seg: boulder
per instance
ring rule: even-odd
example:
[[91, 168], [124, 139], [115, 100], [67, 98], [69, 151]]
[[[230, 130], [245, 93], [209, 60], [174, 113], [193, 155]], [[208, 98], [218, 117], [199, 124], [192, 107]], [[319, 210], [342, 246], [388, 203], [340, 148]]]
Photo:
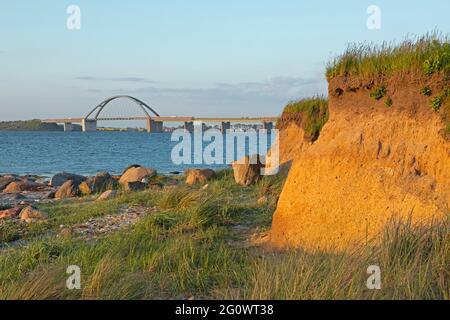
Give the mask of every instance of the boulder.
[[2, 191], [5, 193], [16, 193], [24, 191], [35, 191], [40, 186], [34, 182], [26, 180], [21, 180], [23, 181], [16, 181], [9, 183], [7, 187]]
[[142, 167], [142, 166], [137, 164], [134, 164], [130, 165], [126, 168], [123, 170], [122, 175], [126, 173], [129, 169]]
[[156, 170], [150, 168], [138, 167], [131, 167], [130, 169], [126, 170], [122, 176], [119, 181], [122, 185], [125, 185], [130, 182], [141, 182], [144, 178], [148, 178], [156, 176], [157, 173]]
[[50, 185], [54, 187], [59, 187], [63, 185], [66, 182], [70, 180], [74, 181], [77, 185], [86, 180], [86, 177], [79, 175], [63, 172], [57, 174], [53, 176], [50, 182]]
[[146, 189], [148, 185], [145, 183], [138, 181], [134, 181], [132, 182], [128, 182], [123, 185], [125, 190], [128, 191], [142, 191]]
[[49, 191], [40, 199], [54, 199], [55, 197], [56, 192], [52, 190], [50, 191]]
[[98, 173], [95, 177], [91, 177], [84, 181], [80, 184], [79, 188], [82, 194], [86, 194], [99, 193], [114, 187], [117, 185], [117, 181], [108, 173], [104, 172], [102, 173]]
[[123, 185], [125, 190], [128, 191], [142, 191], [146, 189], [148, 185], [142, 182], [138, 181], [133, 181], [135, 182], [128, 182]]
[[34, 208], [30, 206], [28, 206], [21, 211], [20, 216], [20, 220], [28, 223], [33, 221], [36, 220], [42, 220], [47, 218], [47, 214]]
[[0, 192], [1, 192], [12, 182], [17, 181], [17, 178], [13, 176], [4, 176], [0, 177]]
[[234, 178], [237, 184], [247, 186], [254, 184], [261, 176], [261, 170], [264, 166], [261, 161], [261, 156], [257, 155], [250, 156], [245, 156], [242, 160], [233, 162], [232, 167], [234, 171]]
[[204, 184], [208, 181], [214, 178], [216, 175], [215, 171], [210, 169], [186, 169], [185, 172], [186, 180], [186, 184], [190, 185], [194, 185], [200, 183], [200, 184]]
[[110, 200], [116, 197], [118, 193], [116, 190], [108, 190], [104, 192], [97, 198], [96, 202], [97, 201], [103, 201]]
[[25, 200], [28, 198], [20, 193], [14, 193], [14, 194], [11, 198], [11, 199], [16, 200]]
[[71, 198], [79, 196], [81, 193], [79, 189], [79, 185], [75, 182], [71, 180], [67, 180], [56, 192], [55, 195], [55, 199], [60, 199]]
[[21, 208], [19, 207], [14, 207], [16, 208], [12, 208], [5, 210], [0, 211], [0, 219], [5, 219], [16, 218], [19, 214], [21, 212]]

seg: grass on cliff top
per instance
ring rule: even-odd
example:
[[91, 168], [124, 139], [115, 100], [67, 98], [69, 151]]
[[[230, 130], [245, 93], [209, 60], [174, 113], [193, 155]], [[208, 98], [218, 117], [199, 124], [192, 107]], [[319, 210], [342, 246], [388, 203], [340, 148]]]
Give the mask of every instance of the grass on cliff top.
[[316, 140], [319, 136], [320, 132], [322, 128], [328, 120], [329, 116], [328, 105], [328, 99], [319, 95], [318, 97], [302, 99], [295, 101], [289, 103], [285, 108], [283, 112], [286, 113], [298, 113], [302, 114], [302, 125], [306, 135], [310, 137], [312, 141]]
[[433, 32], [421, 37], [417, 37], [405, 40], [399, 44], [385, 42], [381, 45], [369, 44], [365, 43], [361, 44], [353, 44], [348, 47], [345, 53], [332, 60], [327, 66], [326, 75], [329, 81], [337, 76], [356, 76], [371, 77], [383, 75], [390, 75], [396, 72], [402, 72], [419, 71], [427, 76], [441, 72], [448, 73], [450, 70], [450, 42], [449, 38], [437, 32]]
[[[284, 252], [269, 252], [246, 245], [246, 241], [254, 231], [270, 229], [271, 219], [283, 182], [280, 177], [265, 177], [254, 186], [247, 188], [237, 187], [229, 171], [210, 184], [206, 190], [182, 186], [169, 190], [132, 193], [103, 204], [92, 203], [94, 216], [110, 213], [119, 204], [158, 206], [161, 210], [145, 218], [129, 230], [121, 231], [94, 241], [87, 241], [74, 238], [29, 238], [28, 245], [0, 252], [0, 299], [185, 299], [190, 298], [205, 299], [450, 299], [450, 224], [445, 222], [417, 230], [408, 223], [395, 225], [383, 236], [382, 245], [349, 254], [329, 254], [321, 252], [305, 252], [300, 250]], [[67, 226], [86, 218], [88, 201], [77, 212], [75, 204], [70, 202], [47, 207], [52, 225], [63, 221]], [[81, 290], [66, 289], [66, 270], [69, 265], [78, 265], [81, 269]], [[367, 268], [373, 264], [381, 267], [382, 290], [369, 290], [366, 285], [368, 277]], [[268, 201], [261, 205], [257, 200], [264, 195]]]

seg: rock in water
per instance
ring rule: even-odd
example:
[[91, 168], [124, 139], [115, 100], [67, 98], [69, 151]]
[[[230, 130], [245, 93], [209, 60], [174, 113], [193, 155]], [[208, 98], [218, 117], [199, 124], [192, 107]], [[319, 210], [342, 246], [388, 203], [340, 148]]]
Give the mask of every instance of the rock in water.
[[21, 211], [20, 216], [20, 220], [29, 223], [35, 220], [42, 220], [47, 218], [47, 214], [46, 214], [43, 212], [33, 208], [30, 206], [28, 206]]
[[234, 176], [236, 183], [240, 185], [247, 186], [254, 184], [261, 176], [261, 170], [264, 166], [261, 161], [261, 156], [257, 155], [250, 156], [245, 156], [242, 160], [233, 162], [232, 167], [234, 171]]
[[0, 219], [5, 219], [16, 218], [19, 214], [21, 212], [21, 208], [20, 207], [16, 207], [14, 208], [9, 209], [1, 211], [0, 212]]
[[116, 190], [107, 190], [98, 197], [96, 201], [103, 201], [110, 200], [116, 197], [118, 193]]
[[121, 177], [119, 182], [123, 185], [125, 185], [130, 182], [140, 182], [145, 178], [150, 178], [156, 176], [157, 173], [156, 170], [150, 168], [138, 167], [131, 167], [130, 169], [126, 170], [126, 172]]
[[71, 198], [75, 197], [80, 196], [81, 193], [79, 189], [79, 185], [77, 185], [74, 181], [70, 180], [68, 180], [56, 191], [55, 195], [55, 199], [60, 199]]
[[186, 184], [190, 185], [194, 185], [200, 183], [200, 184], [204, 184], [208, 181], [214, 178], [216, 175], [215, 171], [210, 169], [189, 169], [185, 171], [186, 179]]
[[77, 185], [86, 180], [86, 177], [79, 175], [63, 172], [57, 174], [53, 176], [50, 182], [50, 185], [54, 187], [59, 187], [63, 185], [66, 182], [70, 180], [74, 181]]

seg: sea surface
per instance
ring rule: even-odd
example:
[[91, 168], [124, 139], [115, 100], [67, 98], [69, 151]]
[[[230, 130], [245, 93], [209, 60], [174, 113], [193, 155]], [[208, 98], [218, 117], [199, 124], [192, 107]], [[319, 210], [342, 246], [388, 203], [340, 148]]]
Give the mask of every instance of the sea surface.
[[[186, 164], [177, 165], [171, 160], [172, 148], [180, 142], [171, 140], [171, 133], [150, 134], [142, 132], [98, 132], [0, 132], [0, 174], [9, 173], [23, 175], [28, 174], [45, 176], [47, 177], [62, 171], [86, 175], [93, 175], [98, 172], [108, 172], [112, 174], [120, 174], [128, 165], [135, 164], [153, 168], [162, 174], [176, 171], [182, 172], [188, 168], [207, 168], [218, 169], [230, 167], [226, 164], [215, 164], [211, 165], [203, 164], [194, 165]], [[248, 145], [244, 152], [248, 155]], [[192, 142], [192, 153], [195, 147]], [[210, 144], [204, 141], [204, 146]]]

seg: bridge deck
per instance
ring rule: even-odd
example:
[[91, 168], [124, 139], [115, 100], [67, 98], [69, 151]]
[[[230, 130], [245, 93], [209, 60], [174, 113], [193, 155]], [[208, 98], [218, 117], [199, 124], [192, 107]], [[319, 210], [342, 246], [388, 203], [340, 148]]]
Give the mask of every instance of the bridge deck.
[[[240, 118], [214, 117], [189, 117], [175, 116], [173, 117], [151, 117], [152, 121], [163, 122], [188, 122], [199, 121], [208, 123], [209, 122], [275, 122], [280, 118], [276, 117], [244, 117]], [[60, 118], [58, 119], [45, 119], [41, 122], [48, 123], [82, 123], [83, 118]], [[142, 120], [146, 120], [148, 117], [124, 117], [122, 118], [98, 118], [97, 121], [123, 121]], [[95, 120], [94, 118], [89, 120]]]

